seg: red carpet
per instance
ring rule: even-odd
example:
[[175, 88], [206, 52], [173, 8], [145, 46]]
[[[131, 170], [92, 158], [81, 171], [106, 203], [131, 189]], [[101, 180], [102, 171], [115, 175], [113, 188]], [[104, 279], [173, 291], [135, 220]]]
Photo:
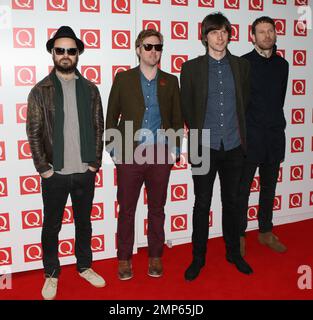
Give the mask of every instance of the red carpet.
[[[226, 300], [230, 299], [251, 300], [301, 299], [306, 300], [313, 300], [313, 289], [307, 290], [300, 290], [297, 284], [299, 279], [298, 268], [302, 265], [308, 265], [313, 271], [313, 231], [313, 219], [275, 227], [275, 232], [288, 247], [288, 251], [283, 254], [276, 253], [258, 243], [257, 238], [257, 231], [249, 232], [247, 236], [247, 260], [254, 270], [254, 274], [247, 276], [238, 272], [236, 268], [225, 260], [225, 250], [222, 238], [209, 239], [208, 245], [207, 262], [199, 277], [194, 282], [186, 282], [183, 277], [184, 272], [191, 260], [191, 244], [176, 246], [170, 249], [166, 247], [164, 254], [164, 276], [158, 279], [147, 277], [147, 249], [140, 249], [138, 254], [133, 257], [134, 276], [132, 280], [123, 282], [117, 279], [117, 259], [111, 259], [94, 262], [93, 267], [96, 271], [103, 275], [107, 282], [107, 286], [100, 289], [94, 288], [78, 276], [73, 265], [62, 267], [62, 271], [59, 281], [57, 299], [76, 300], [76, 299], [87, 300], [91, 299], [98, 300], [150, 300], [154, 299], [161, 300], [175, 299], [180, 300], [213, 300], [217, 299]], [[41, 299], [41, 288], [44, 282], [42, 270], [37, 270], [13, 274], [12, 289], [0, 290], [0, 300], [34, 300]]]

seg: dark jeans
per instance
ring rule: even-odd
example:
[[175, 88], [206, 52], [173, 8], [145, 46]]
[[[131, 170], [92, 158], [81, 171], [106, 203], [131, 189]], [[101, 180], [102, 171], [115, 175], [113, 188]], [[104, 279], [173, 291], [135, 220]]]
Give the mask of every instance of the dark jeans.
[[91, 267], [92, 258], [91, 243], [92, 228], [90, 218], [94, 193], [95, 173], [87, 169], [87, 172], [67, 175], [63, 175], [55, 173], [49, 178], [42, 178], [42, 193], [44, 208], [44, 217], [42, 235], [43, 263], [46, 277], [51, 276], [58, 277], [60, 272], [60, 263], [58, 257], [58, 236], [62, 226], [63, 213], [69, 193], [71, 197], [75, 224], [75, 254], [77, 261], [77, 270], [81, 272], [86, 269]]
[[227, 253], [233, 256], [240, 254], [239, 235], [239, 218], [237, 206], [239, 185], [243, 162], [243, 152], [241, 146], [229, 151], [220, 150], [218, 151], [204, 147], [199, 146], [199, 154], [206, 152], [210, 152], [210, 171], [205, 175], [193, 175], [195, 202], [193, 212], [193, 231], [192, 235], [193, 253], [194, 258], [203, 262], [205, 258], [207, 243], [209, 232], [209, 214], [215, 178], [218, 172], [220, 180], [222, 208], [222, 224], [223, 236], [225, 241]]
[[148, 210], [148, 251], [149, 257], [161, 257], [163, 253], [163, 247], [165, 239], [164, 230], [164, 222], [165, 218], [164, 209], [166, 202], [168, 183], [172, 164], [116, 164], [117, 172], [117, 182], [118, 186], [117, 193], [117, 198], [120, 208], [118, 220], [117, 236], [118, 246], [117, 256], [119, 260], [129, 260], [132, 256], [134, 240], [134, 222], [137, 203], [143, 183], [145, 183], [147, 192]]
[[247, 213], [251, 186], [257, 167], [259, 167], [260, 184], [259, 205], [258, 217], [259, 231], [263, 233], [271, 231], [273, 227], [272, 221], [273, 215], [273, 208], [276, 186], [279, 173], [280, 162], [277, 162], [269, 164], [257, 164], [245, 161], [240, 186], [240, 196], [239, 200], [240, 216], [240, 235], [244, 237], [248, 222]]

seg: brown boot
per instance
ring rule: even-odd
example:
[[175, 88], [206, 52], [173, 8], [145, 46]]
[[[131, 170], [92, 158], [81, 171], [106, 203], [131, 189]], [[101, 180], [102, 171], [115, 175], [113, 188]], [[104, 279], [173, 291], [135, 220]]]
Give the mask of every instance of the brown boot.
[[272, 249], [277, 252], [283, 253], [284, 252], [287, 250], [287, 247], [279, 241], [279, 238], [271, 232], [267, 232], [265, 233], [259, 233], [258, 238], [259, 242], [264, 245], [266, 245]]
[[148, 275], [152, 277], [161, 277], [163, 273], [163, 269], [162, 262], [161, 258], [149, 258], [149, 264], [148, 271]]
[[133, 277], [132, 266], [131, 261], [129, 260], [119, 260], [118, 263], [118, 276], [120, 280], [128, 280], [132, 278]]
[[242, 236], [240, 238], [240, 253], [242, 257], [244, 257], [246, 253], [246, 245], [245, 238], [246, 237]]

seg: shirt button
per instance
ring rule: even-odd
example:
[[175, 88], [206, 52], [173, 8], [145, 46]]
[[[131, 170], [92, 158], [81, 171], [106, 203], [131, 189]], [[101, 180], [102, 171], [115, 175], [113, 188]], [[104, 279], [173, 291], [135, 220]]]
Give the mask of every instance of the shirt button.
[[150, 86], [150, 83], [148, 83], [148, 86]]
[[221, 116], [223, 116], [223, 113], [221, 113]]
[[144, 121], [147, 123], [147, 120]]
[[149, 96], [146, 97], [149, 99]]
[[221, 127], [223, 127], [223, 124], [221, 124]]
[[223, 103], [220, 103], [221, 106], [223, 106]]
[[220, 81], [220, 85], [221, 84], [224, 82]]
[[223, 73], [221, 72], [223, 71], [219, 71], [219, 74]]
[[148, 110], [148, 107], [146, 107], [146, 110]]
[[223, 93], [224, 92], [220, 92], [221, 96]]

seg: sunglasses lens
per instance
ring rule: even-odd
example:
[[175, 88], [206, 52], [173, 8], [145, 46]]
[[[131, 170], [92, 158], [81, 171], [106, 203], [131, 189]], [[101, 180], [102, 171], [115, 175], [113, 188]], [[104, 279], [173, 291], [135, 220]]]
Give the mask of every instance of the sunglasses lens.
[[151, 44], [144, 44], [143, 46], [146, 51], [151, 51], [153, 47], [153, 45]]
[[54, 48], [54, 50], [55, 54], [60, 55], [64, 55], [65, 51], [65, 49], [63, 48], [59, 48], [58, 47]]
[[67, 49], [68, 56], [69, 55], [73, 56], [76, 55], [77, 51], [77, 48], [71, 48]]
[[162, 51], [163, 45], [161, 44], [156, 44], [158, 45], [154, 45], [155, 50], [158, 51]]
[[76, 55], [78, 49], [76, 48], [68, 48], [68, 49], [56, 47], [54, 49], [56, 55], [64, 55], [66, 51], [68, 55], [72, 56]]

